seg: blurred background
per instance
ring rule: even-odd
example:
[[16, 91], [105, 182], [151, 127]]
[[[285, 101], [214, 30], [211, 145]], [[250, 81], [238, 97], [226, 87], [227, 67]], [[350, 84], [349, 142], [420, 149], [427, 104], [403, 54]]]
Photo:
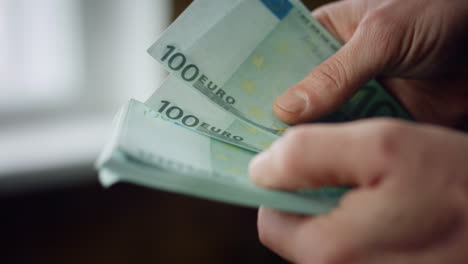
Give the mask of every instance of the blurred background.
[[[281, 259], [259, 244], [256, 231], [256, 210], [243, 208], [167, 193], [126, 184], [118, 184], [108, 189], [101, 188], [92, 165], [110, 132], [112, 118], [117, 109], [131, 97], [140, 100], [146, 99], [162, 81], [165, 75], [161, 67], [145, 51], [164, 29], [191, 2], [187, 0], [98, 0], [0, 0], [0, 263], [188, 263], [284, 263]], [[312, 9], [325, 1], [304, 1]]]

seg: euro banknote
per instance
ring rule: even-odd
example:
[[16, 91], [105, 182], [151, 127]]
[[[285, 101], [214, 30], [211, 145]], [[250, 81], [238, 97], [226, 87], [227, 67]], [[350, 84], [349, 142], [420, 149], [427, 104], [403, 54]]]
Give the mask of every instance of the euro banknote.
[[[196, 0], [184, 12], [160, 37], [147, 51], [164, 66], [169, 72], [223, 110], [256, 127], [280, 136], [288, 126], [276, 118], [272, 110], [273, 101], [290, 87], [305, 77], [310, 71], [337, 51], [341, 46], [339, 42], [311, 16], [309, 11], [298, 0]], [[323, 119], [325, 121], [347, 121], [366, 117], [381, 116], [390, 116], [410, 119], [408, 113], [374, 80], [363, 86], [354, 97], [335, 112]]]
[[225, 142], [247, 149], [257, 152], [264, 150], [270, 146], [279, 136], [260, 129], [248, 123], [225, 111], [220, 110], [217, 106], [213, 104], [204, 96], [188, 86], [184, 82], [172, 75], [170, 75], [152, 95], [145, 103], [154, 113], [169, 121], [175, 122], [179, 124]]
[[139, 102], [132, 100], [116, 116], [114, 133], [108, 145], [97, 163], [100, 178], [104, 185], [108, 186], [119, 181], [130, 182], [173, 192], [182, 193], [209, 199], [242, 205], [256, 207], [263, 205], [278, 209], [297, 213], [310, 214], [318, 214], [327, 212], [334, 207], [345, 190], [338, 188], [326, 188], [297, 192], [288, 192], [269, 190], [256, 186], [249, 181], [247, 170], [248, 163], [255, 153], [195, 132], [182, 125], [173, 122]]

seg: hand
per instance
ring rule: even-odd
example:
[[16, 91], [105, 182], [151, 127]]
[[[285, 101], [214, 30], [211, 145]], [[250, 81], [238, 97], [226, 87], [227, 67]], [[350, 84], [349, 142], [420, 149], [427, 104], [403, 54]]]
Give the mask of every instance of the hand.
[[346, 0], [329, 4], [314, 11], [313, 15], [336, 37], [345, 44], [338, 52], [313, 70], [308, 76], [277, 99], [274, 105], [274, 110], [277, 116], [286, 123], [294, 124], [315, 119], [334, 110], [352, 96], [361, 85], [373, 78], [379, 77], [381, 82], [411, 113], [416, 120], [454, 127], [468, 124], [468, 24], [468, 0]]
[[343, 197], [338, 208], [328, 214], [314, 217], [289, 214], [262, 207], [259, 212], [258, 226], [260, 241], [285, 258], [297, 263], [332, 264], [397, 264], [468, 263], [468, 135], [439, 127], [379, 119], [331, 125], [312, 125], [293, 127], [268, 150], [260, 154], [251, 162], [250, 173], [254, 182], [265, 187], [292, 191], [302, 189], [327, 185], [353, 185], [357, 187]]

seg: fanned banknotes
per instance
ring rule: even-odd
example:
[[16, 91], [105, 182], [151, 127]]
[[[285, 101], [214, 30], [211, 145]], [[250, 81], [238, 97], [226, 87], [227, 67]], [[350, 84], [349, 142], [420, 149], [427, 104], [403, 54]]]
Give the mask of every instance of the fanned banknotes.
[[331, 188], [325, 191], [321, 189], [313, 191], [295, 193], [266, 190], [249, 183], [247, 171], [248, 162], [256, 153], [217, 140], [189, 130], [180, 125], [170, 122], [162, 115], [132, 99], [121, 111], [116, 118], [114, 134], [106, 149], [98, 162], [101, 180], [106, 186], [118, 181], [125, 181], [161, 189], [242, 205], [256, 207], [263, 204], [270, 207], [297, 213], [314, 214], [327, 212], [335, 206], [342, 190]]
[[[185, 83], [202, 94], [213, 103], [240, 119], [271, 133], [281, 135], [287, 126], [275, 117], [271, 107], [274, 99], [303, 78], [314, 68], [338, 50], [340, 45], [310, 14], [308, 10], [297, 0], [197, 0], [160, 36], [160, 37], [147, 51], [170, 72]], [[372, 81], [362, 87], [352, 99], [330, 116], [326, 120], [344, 121], [373, 116], [390, 116], [410, 119], [409, 115], [384, 90], [377, 82]]]
[[145, 103], [155, 111], [161, 114], [168, 119], [195, 130], [211, 137], [257, 152], [268, 148], [279, 136], [268, 132], [250, 124], [225, 111], [220, 110], [217, 106], [208, 101], [204, 96], [188, 86], [182, 81], [171, 75], [165, 81]]
[[[256, 153], [269, 147], [289, 127], [274, 116], [272, 109], [273, 100], [305, 76], [314, 68], [339, 49], [340, 45], [309, 13], [307, 9], [298, 0], [196, 0], [189, 7], [160, 37], [147, 51], [171, 73], [145, 104], [132, 100], [117, 114], [113, 136], [97, 162], [101, 182], [107, 186], [121, 180], [159, 189], [242, 205], [255, 207], [263, 204], [276, 209], [307, 214], [317, 214], [327, 212], [335, 206], [347, 188], [343, 187], [331, 187], [295, 192], [286, 192], [267, 190], [253, 185], [248, 181], [247, 168], [248, 162]], [[375, 81], [371, 81], [360, 89], [354, 97], [329, 116], [323, 117], [320, 121], [345, 121], [374, 116], [389, 116], [410, 119], [408, 113]]]

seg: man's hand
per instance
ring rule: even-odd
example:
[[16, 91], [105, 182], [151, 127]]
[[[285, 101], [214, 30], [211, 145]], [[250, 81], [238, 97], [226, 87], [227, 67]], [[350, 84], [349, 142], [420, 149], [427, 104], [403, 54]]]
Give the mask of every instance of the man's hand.
[[468, 136], [439, 127], [382, 119], [370, 121], [361, 121], [337, 125], [309, 125], [292, 128], [268, 150], [257, 156], [251, 163], [250, 172], [253, 182], [268, 188], [295, 190], [327, 185], [353, 185], [357, 187], [344, 196], [338, 208], [326, 215], [313, 217], [288, 214], [265, 208], [260, 209], [258, 223], [260, 239], [265, 245], [292, 262], [320, 264], [324, 263], [343, 264], [360, 263], [397, 264], [468, 263]]
[[277, 99], [274, 105], [274, 110], [277, 116], [286, 123], [294, 124], [313, 120], [334, 110], [350, 98], [362, 84], [373, 78], [379, 77], [381, 81], [411, 113], [416, 120], [454, 127], [468, 124], [468, 47], [468, 0], [343, 0], [316, 9], [313, 14], [331, 33], [345, 44], [339, 51], [312, 71], [308, 76]]
[[[263, 243], [284, 257], [295, 262], [320, 264], [325, 263], [343, 264], [360, 263], [397, 264], [468, 263], [468, 136], [442, 128], [387, 120], [370, 120], [338, 125], [312, 125], [293, 128], [269, 149], [255, 158], [251, 164], [250, 173], [254, 182], [265, 187], [286, 190], [297, 190], [328, 185], [355, 185], [355, 189], [344, 196], [338, 208], [326, 215], [316, 217], [292, 215], [265, 208], [260, 208], [258, 224], [260, 237]], [[332, 111], [351, 97], [362, 84], [376, 77], [395, 95], [417, 120], [455, 127], [468, 124], [468, 65], [467, 61], [468, 19], [468, 0], [345, 0], [324, 6], [313, 13], [318, 20], [345, 44], [339, 51], [312, 71], [308, 76], [277, 99], [273, 110], [281, 120], [292, 124], [313, 120]]]

